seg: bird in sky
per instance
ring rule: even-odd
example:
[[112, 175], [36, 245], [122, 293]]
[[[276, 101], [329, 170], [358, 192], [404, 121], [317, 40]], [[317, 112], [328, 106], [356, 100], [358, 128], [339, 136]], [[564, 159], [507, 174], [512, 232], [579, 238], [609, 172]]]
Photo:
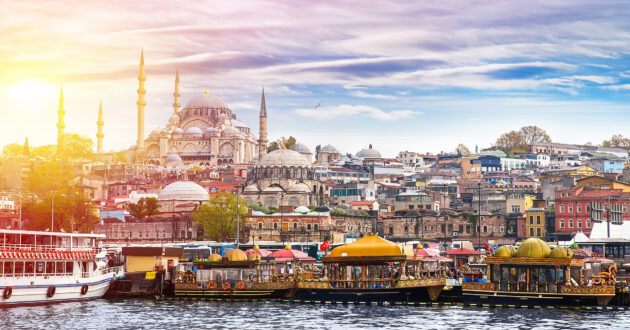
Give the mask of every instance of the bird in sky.
[[323, 102], [324, 101], [320, 101], [320, 102], [316, 104], [314, 108], [315, 110], [319, 108]]

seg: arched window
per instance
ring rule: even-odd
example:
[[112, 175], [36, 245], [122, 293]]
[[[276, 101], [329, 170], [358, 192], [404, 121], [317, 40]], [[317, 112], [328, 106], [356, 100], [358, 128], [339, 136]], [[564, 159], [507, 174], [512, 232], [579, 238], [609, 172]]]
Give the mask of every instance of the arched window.
[[298, 198], [296, 197], [290, 197], [288, 201], [288, 205], [291, 206], [295, 207], [300, 206], [300, 202]]
[[278, 203], [278, 202], [275, 198], [271, 197], [267, 197], [264, 202], [264, 206], [267, 207], [277, 207]]

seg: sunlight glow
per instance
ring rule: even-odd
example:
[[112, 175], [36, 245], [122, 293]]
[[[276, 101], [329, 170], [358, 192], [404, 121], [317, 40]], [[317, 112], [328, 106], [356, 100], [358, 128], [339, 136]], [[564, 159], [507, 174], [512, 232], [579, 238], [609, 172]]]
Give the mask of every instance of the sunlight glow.
[[22, 113], [26, 112], [31, 113], [37, 113], [46, 111], [50, 111], [51, 104], [50, 102], [55, 99], [56, 94], [58, 99], [59, 88], [42, 79], [36, 78], [19, 80], [6, 88], [5, 97], [8, 108], [15, 113]]

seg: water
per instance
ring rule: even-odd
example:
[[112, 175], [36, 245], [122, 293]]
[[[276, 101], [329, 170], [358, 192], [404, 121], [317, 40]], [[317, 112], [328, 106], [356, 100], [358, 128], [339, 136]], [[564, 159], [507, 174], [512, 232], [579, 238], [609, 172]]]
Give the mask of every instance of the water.
[[341, 329], [365, 328], [370, 329], [395, 328], [438, 329], [555, 329], [559, 328], [582, 329], [630, 329], [630, 311], [604, 311], [465, 307], [461, 306], [425, 307], [401, 306], [330, 305], [269, 302], [218, 302], [158, 301], [135, 299], [122, 300], [102, 300], [31, 307], [22, 307], [0, 310], [0, 329], [130, 329], [149, 328], [178, 329], [213, 328], [243, 329], [296, 328]]

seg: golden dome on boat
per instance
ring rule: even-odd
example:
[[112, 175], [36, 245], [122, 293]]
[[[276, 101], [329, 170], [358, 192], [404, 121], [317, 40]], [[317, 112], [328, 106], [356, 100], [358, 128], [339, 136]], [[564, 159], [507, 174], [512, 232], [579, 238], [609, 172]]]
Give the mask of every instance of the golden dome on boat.
[[252, 253], [248, 256], [248, 260], [250, 261], [254, 261], [261, 260], [261, 255], [257, 253]]
[[404, 255], [400, 247], [396, 244], [373, 234], [369, 234], [354, 242], [335, 248], [331, 251], [331, 257], [346, 257], [344, 256], [353, 257], [376, 256], [399, 256]]
[[238, 249], [229, 249], [225, 254], [223, 258], [228, 261], [233, 262], [244, 261], [248, 261], [247, 256], [242, 250]]
[[572, 250], [567, 248], [555, 247], [557, 248], [552, 249], [550, 254], [550, 258], [563, 259], [570, 259], [572, 258], [574, 254]]
[[287, 250], [292, 250], [291, 246], [288, 244], [287, 244], [284, 249]]
[[210, 255], [207, 260], [210, 261], [214, 262], [218, 262], [222, 261], [222, 256], [218, 254], [214, 253]]
[[545, 241], [538, 238], [528, 238], [520, 244], [517, 254], [518, 257], [533, 258], [546, 258], [550, 256], [551, 250]]
[[255, 250], [259, 250], [260, 249], [258, 245], [254, 245], [253, 248]]
[[509, 246], [503, 245], [505, 246], [500, 246], [494, 253], [494, 257], [513, 257], [517, 255], [517, 251], [513, 246]]

